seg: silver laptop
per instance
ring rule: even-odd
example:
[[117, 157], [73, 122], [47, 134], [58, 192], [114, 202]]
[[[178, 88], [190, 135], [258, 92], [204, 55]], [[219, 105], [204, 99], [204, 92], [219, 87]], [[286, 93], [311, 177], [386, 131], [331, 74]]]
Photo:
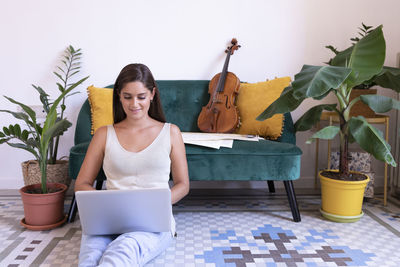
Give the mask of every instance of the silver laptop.
[[106, 190], [84, 191], [79, 191], [75, 193], [79, 214], [83, 233], [89, 235], [100, 235], [119, 234], [134, 231], [161, 232], [169, 232], [171, 229], [171, 219], [172, 213], [170, 189], [145, 189], [123, 190]]

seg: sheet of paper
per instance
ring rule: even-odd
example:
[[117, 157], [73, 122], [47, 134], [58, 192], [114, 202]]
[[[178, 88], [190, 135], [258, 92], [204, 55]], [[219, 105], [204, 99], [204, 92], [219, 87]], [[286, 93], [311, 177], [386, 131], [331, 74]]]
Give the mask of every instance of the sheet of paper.
[[233, 144], [233, 140], [220, 140], [214, 141], [216, 140], [210, 140], [206, 141], [202, 140], [198, 141], [190, 140], [189, 141], [185, 141], [186, 144], [191, 144], [195, 145], [208, 147], [216, 149], [218, 149], [221, 147], [225, 147], [232, 148]]
[[258, 136], [249, 135], [231, 134], [209, 133], [184, 132], [183, 132], [182, 135], [184, 143], [196, 145], [209, 147], [217, 149], [221, 147], [225, 147], [232, 148], [234, 140], [255, 141], [262, 139]]
[[262, 138], [258, 136], [252, 135], [229, 134], [213, 133], [207, 133], [187, 132], [183, 132], [182, 134], [184, 141], [187, 140], [227, 140], [225, 139], [232, 140], [238, 140], [253, 141], [257, 141]]

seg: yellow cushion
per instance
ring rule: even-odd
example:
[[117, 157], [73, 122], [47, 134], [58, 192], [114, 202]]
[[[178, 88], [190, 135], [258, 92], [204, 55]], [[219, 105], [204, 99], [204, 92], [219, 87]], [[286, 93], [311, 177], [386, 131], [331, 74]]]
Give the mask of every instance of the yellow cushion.
[[246, 134], [257, 135], [274, 140], [281, 136], [283, 127], [283, 114], [277, 114], [266, 120], [257, 122], [256, 117], [262, 113], [267, 107], [279, 97], [284, 89], [289, 85], [291, 81], [290, 77], [283, 77], [281, 78], [276, 78], [270, 81], [254, 83], [241, 83], [239, 93], [237, 99], [237, 106], [239, 111], [240, 121], [240, 126], [235, 132], [241, 134]]
[[91, 110], [91, 119], [92, 123], [91, 128], [91, 134], [93, 135], [97, 129], [103, 126], [113, 124], [113, 113], [112, 106], [113, 94], [113, 90], [109, 88], [97, 88], [92, 85], [87, 88], [88, 95], [88, 99], [90, 104]]

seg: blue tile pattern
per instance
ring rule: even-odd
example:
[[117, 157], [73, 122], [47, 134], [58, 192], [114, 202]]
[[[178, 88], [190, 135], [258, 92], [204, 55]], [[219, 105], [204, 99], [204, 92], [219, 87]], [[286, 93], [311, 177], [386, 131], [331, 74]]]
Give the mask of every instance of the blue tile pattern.
[[[285, 263], [290, 266], [295, 264], [304, 262], [308, 259], [320, 259], [324, 262], [330, 262], [334, 263], [338, 266], [366, 266], [376, 254], [372, 253], [366, 253], [359, 249], [353, 249], [348, 246], [325, 246], [327, 239], [340, 239], [331, 229], [319, 230], [309, 229], [308, 234], [303, 237], [310, 242], [301, 242], [302, 246], [296, 246], [295, 250], [289, 249], [286, 245], [297, 238], [293, 232], [270, 224], [266, 224], [251, 231], [252, 237], [249, 239], [242, 235], [238, 235], [233, 229], [220, 231], [215, 229], [210, 230], [211, 239], [216, 240], [228, 240], [233, 245], [222, 247], [214, 247], [210, 250], [206, 250], [202, 253], [194, 255], [196, 259], [204, 259], [205, 263], [213, 263], [217, 266], [244, 266], [248, 263], [255, 262], [255, 259], [272, 259], [276, 263]], [[240, 247], [258, 247], [259, 251], [264, 250], [262, 253], [255, 253], [248, 249]], [[258, 245], [254, 242], [258, 239], [264, 240], [266, 245]], [[307, 266], [318, 266], [313, 262], [306, 262]], [[314, 243], [313, 252], [310, 252], [311, 243]], [[266, 266], [275, 266], [270, 261]], [[315, 243], [322, 244], [316, 248]], [[304, 253], [298, 252], [308, 250]], [[335, 243], [341, 243], [339, 240]]]

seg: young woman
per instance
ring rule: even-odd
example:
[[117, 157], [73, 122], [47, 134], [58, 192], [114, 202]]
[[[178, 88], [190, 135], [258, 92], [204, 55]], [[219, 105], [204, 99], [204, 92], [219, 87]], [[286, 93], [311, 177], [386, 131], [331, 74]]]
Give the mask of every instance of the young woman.
[[[122, 69], [114, 85], [113, 98], [113, 104], [114, 124], [99, 128], [93, 137], [75, 184], [75, 191], [86, 190], [94, 190], [93, 183], [102, 165], [107, 178], [106, 185], [107, 189], [164, 188], [169, 188], [169, 175], [172, 171], [173, 183], [171, 190], [171, 204], [175, 203], [184, 197], [189, 191], [189, 181], [185, 149], [180, 130], [177, 126], [166, 122], [161, 106], [159, 92], [152, 74], [144, 64], [130, 64]], [[141, 266], [154, 258], [166, 249], [171, 243], [175, 234], [175, 222], [172, 218], [172, 227], [171, 232], [152, 233], [146, 232], [131, 232], [119, 235], [105, 236], [92, 236], [82, 235], [81, 248], [79, 258], [79, 266]]]

